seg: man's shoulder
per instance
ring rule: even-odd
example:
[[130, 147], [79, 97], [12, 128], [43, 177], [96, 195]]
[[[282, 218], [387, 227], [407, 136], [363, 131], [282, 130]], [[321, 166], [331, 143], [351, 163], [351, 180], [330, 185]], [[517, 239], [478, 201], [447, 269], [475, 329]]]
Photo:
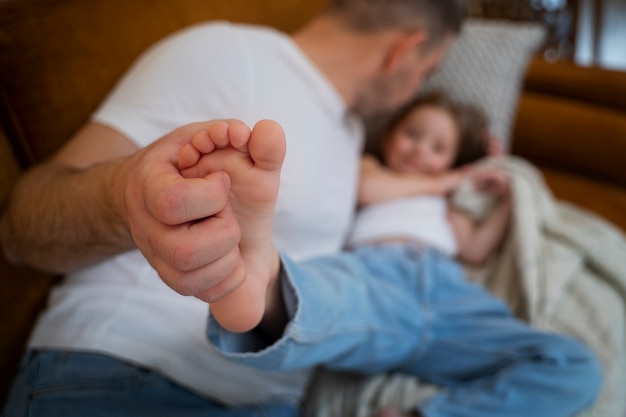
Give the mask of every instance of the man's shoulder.
[[179, 41], [185, 41], [193, 39], [204, 40], [211, 40], [215, 39], [225, 43], [244, 39], [265, 40], [286, 38], [288, 35], [273, 28], [268, 26], [232, 22], [224, 20], [216, 20], [196, 24], [186, 27], [171, 35], [169, 39], [174, 42]]
[[220, 67], [228, 67], [234, 65], [240, 65], [250, 52], [259, 50], [268, 51], [282, 48], [288, 35], [266, 26], [237, 23], [221, 20], [215, 20], [191, 25], [170, 34], [154, 44], [143, 53], [143, 59], [160, 65], [175, 71], [174, 67], [178, 67], [180, 62], [184, 62], [188, 65], [192, 64], [204, 69], [212, 68], [218, 71]]

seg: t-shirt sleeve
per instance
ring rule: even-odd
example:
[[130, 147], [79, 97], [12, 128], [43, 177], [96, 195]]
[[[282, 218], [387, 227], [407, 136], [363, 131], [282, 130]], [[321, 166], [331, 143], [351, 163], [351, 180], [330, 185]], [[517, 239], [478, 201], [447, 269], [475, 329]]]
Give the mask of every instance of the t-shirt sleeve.
[[189, 123], [214, 119], [231, 118], [246, 119], [249, 112], [251, 90], [249, 84], [249, 55], [244, 41], [230, 24], [222, 22], [195, 26], [173, 35], [159, 42], [145, 52], [128, 71], [93, 115], [92, 120], [108, 126], [118, 131], [141, 147], [149, 144], [172, 130]]

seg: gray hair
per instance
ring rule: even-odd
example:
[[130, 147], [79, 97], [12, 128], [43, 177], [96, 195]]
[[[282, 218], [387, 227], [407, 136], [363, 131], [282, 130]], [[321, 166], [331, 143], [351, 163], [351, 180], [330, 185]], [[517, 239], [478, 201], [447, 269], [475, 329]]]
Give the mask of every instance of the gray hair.
[[389, 29], [414, 29], [423, 30], [428, 34], [427, 47], [435, 45], [448, 35], [456, 35], [460, 32], [462, 24], [466, 14], [465, 0], [330, 0], [325, 12], [336, 16], [350, 29], [362, 32], [371, 32]]

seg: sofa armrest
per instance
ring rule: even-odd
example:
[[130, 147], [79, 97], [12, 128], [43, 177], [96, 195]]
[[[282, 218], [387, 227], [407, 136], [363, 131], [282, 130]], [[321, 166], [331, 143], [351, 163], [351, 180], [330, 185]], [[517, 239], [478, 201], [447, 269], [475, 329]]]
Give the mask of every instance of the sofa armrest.
[[574, 203], [578, 206], [595, 213], [619, 228], [626, 234], [626, 190], [619, 187], [582, 176], [548, 168], [542, 168], [541, 171], [548, 186], [556, 199]]
[[[23, 354], [24, 346], [34, 321], [43, 305], [51, 287], [58, 278], [51, 275], [39, 272], [26, 267], [20, 267], [10, 264], [5, 260], [0, 245], [0, 275], [3, 279], [0, 295], [0, 315], [3, 319], [3, 323], [0, 327], [0, 376], [0, 405], [4, 403], [5, 397], [13, 377], [17, 371], [19, 361]], [[17, 161], [4, 132], [0, 129], [0, 208], [4, 208], [14, 184], [21, 173]]]
[[21, 172], [17, 161], [7, 137], [3, 130], [0, 128], [0, 212], [3, 210], [9, 198], [10, 193], [14, 183], [16, 182]]
[[528, 68], [523, 91], [545, 94], [564, 98], [611, 109], [621, 112], [626, 112], [626, 72], [619, 71], [596, 67], [584, 67], [575, 65], [570, 62], [563, 62], [549, 63], [542, 59], [534, 59]]
[[587, 177], [626, 189], [626, 171], [624, 164], [626, 160], [626, 73], [595, 68], [583, 68], [570, 63], [550, 64], [536, 59], [529, 68], [520, 101], [514, 130], [513, 153], [523, 157], [539, 165]]

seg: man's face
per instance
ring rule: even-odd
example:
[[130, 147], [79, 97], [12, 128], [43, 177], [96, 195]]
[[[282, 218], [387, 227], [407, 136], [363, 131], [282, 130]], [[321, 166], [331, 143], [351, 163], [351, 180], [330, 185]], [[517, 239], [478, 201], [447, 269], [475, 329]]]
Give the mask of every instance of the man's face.
[[364, 117], [374, 116], [390, 112], [405, 104], [415, 96], [424, 79], [434, 71], [442, 60], [452, 41], [453, 37], [449, 36], [438, 44], [427, 49], [415, 48], [404, 56], [400, 64], [394, 72], [380, 75], [369, 85], [362, 90], [353, 110], [358, 114]]

